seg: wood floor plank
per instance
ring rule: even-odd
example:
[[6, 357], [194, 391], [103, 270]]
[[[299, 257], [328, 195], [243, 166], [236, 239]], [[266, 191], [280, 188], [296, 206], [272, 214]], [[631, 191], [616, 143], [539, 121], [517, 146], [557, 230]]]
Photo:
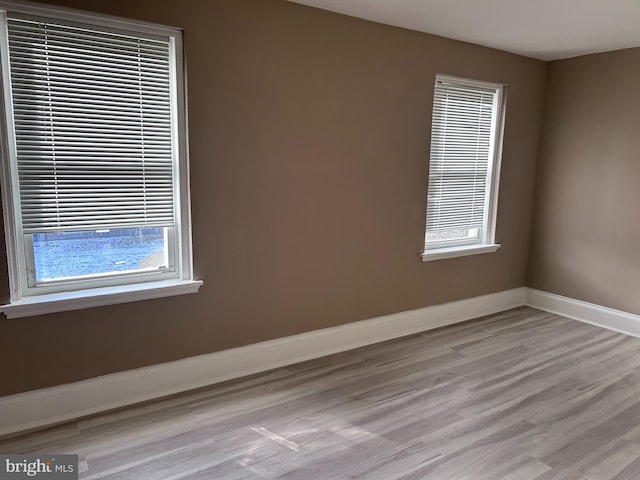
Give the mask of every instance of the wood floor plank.
[[80, 455], [80, 479], [141, 480], [363, 479], [380, 480], [408, 479], [523, 480], [627, 480], [640, 478], [640, 340], [527, 307], [522, 307], [479, 319], [290, 366], [173, 397], [85, 419], [0, 442], [1, 453], [74, 453]]

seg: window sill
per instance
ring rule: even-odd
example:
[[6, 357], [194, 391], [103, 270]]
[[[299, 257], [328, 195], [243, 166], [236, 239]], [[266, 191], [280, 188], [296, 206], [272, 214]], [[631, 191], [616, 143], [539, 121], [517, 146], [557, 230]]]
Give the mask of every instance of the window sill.
[[167, 280], [165, 281], [144, 283], [113, 287], [108, 287], [61, 293], [41, 295], [32, 297], [26, 297], [18, 301], [0, 306], [0, 312], [4, 313], [9, 319], [95, 307], [187, 294], [196, 293], [203, 283], [199, 280]]
[[474, 245], [451, 247], [435, 249], [425, 251], [421, 256], [423, 262], [467, 256], [495, 252], [502, 246], [499, 244], [477, 244]]

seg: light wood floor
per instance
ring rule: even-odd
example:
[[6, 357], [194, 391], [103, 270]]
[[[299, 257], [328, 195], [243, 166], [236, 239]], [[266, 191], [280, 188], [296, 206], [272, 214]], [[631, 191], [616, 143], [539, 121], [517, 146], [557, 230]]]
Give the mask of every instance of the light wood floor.
[[640, 340], [528, 308], [520, 308], [474, 321], [300, 364], [146, 405], [99, 416], [0, 443], [1, 453], [79, 453], [82, 479], [156, 480], [239, 479], [468, 479], [473, 480], [640, 479]]

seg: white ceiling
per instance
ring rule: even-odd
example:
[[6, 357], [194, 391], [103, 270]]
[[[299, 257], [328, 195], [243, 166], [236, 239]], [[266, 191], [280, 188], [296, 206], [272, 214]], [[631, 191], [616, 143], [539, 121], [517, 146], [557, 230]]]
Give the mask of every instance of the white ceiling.
[[587, 54], [640, 46], [640, 0], [290, 0], [299, 3], [378, 22], [474, 43], [544, 60], [551, 60]]

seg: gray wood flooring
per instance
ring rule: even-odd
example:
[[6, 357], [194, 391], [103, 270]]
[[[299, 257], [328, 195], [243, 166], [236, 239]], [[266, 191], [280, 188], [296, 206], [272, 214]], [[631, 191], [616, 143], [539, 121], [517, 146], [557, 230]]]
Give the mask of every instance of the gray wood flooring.
[[432, 479], [511, 480], [640, 479], [640, 340], [529, 308], [521, 308], [473, 321], [300, 364], [129, 409], [90, 418], [0, 443], [1, 453], [79, 453], [82, 479], [140, 480], [261, 479]]

